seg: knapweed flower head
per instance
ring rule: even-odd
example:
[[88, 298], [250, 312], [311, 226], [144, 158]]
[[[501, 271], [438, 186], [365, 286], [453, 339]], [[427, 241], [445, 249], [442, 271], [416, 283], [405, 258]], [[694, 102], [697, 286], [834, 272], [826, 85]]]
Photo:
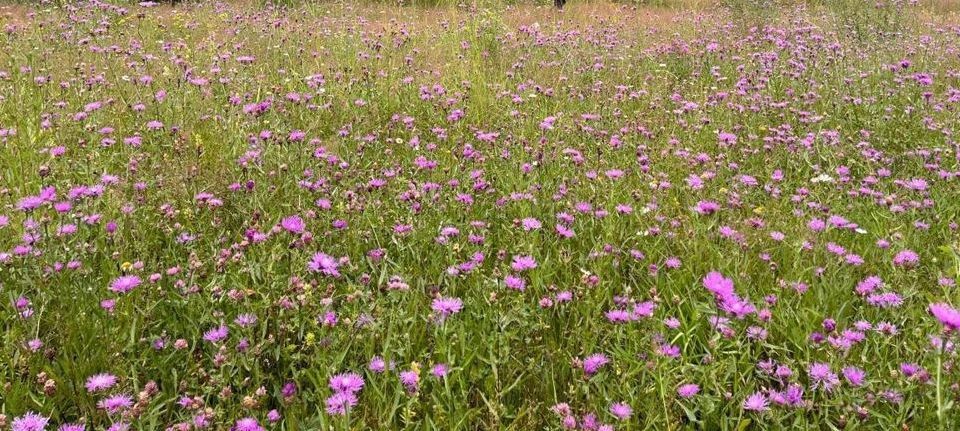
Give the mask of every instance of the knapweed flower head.
[[372, 371], [376, 373], [383, 373], [386, 369], [386, 362], [382, 357], [376, 356], [371, 359], [368, 368]]
[[400, 383], [405, 387], [408, 392], [413, 393], [418, 391], [419, 387], [420, 378], [419, 373], [415, 370], [410, 370], [406, 371], [402, 371], [399, 375]]
[[720, 205], [713, 201], [699, 201], [695, 207], [695, 211], [700, 214], [705, 215], [712, 214], [716, 212], [720, 209]]
[[731, 279], [724, 277], [720, 272], [710, 272], [704, 277], [703, 282], [704, 287], [713, 294], [719, 308], [726, 313], [738, 319], [742, 319], [747, 315], [754, 313], [756, 309], [750, 302], [740, 298], [734, 291], [734, 285]]
[[110, 414], [116, 414], [133, 406], [133, 398], [124, 394], [118, 394], [116, 395], [110, 396], [98, 402], [97, 406]]
[[326, 412], [331, 415], [345, 415], [349, 409], [357, 405], [358, 399], [355, 394], [348, 392], [337, 392], [326, 399], [325, 403], [326, 407]]
[[213, 343], [218, 343], [226, 339], [229, 334], [229, 328], [225, 325], [221, 325], [208, 330], [209, 331], [204, 332], [203, 337], [204, 340]]
[[742, 405], [742, 409], [749, 411], [760, 412], [769, 410], [769, 402], [766, 395], [761, 392], [756, 392], [747, 397], [744, 401]]
[[629, 419], [632, 414], [633, 410], [628, 404], [620, 402], [621, 403], [615, 403], [610, 406], [610, 410], [611, 414], [619, 420], [623, 421]]
[[943, 326], [946, 331], [957, 331], [960, 327], [960, 311], [945, 303], [936, 303], [929, 305], [928, 310]]
[[267, 420], [272, 423], [275, 423], [280, 421], [281, 417], [281, 415], [278, 410], [274, 409], [267, 413]]
[[326, 399], [326, 410], [328, 414], [335, 415], [345, 415], [349, 409], [358, 403], [358, 395], [363, 388], [365, 383], [363, 378], [358, 374], [349, 372], [334, 375], [329, 380], [329, 387], [333, 390], [333, 394]]
[[523, 278], [510, 274], [512, 275], [507, 275], [504, 279], [504, 284], [507, 288], [522, 292], [526, 289], [526, 283]]
[[129, 431], [130, 429], [130, 424], [126, 422], [120, 421], [112, 423], [109, 427], [107, 427], [106, 431]]
[[441, 364], [435, 364], [431, 369], [431, 373], [435, 378], [442, 379], [446, 377], [449, 372], [449, 367], [445, 364], [439, 363]]
[[357, 393], [361, 391], [365, 383], [363, 378], [359, 374], [353, 373], [343, 373], [332, 376], [329, 381], [329, 387], [336, 392], [344, 392]]
[[770, 390], [767, 395], [768, 400], [774, 404], [779, 406], [802, 407], [806, 404], [803, 398], [803, 387], [798, 384], [789, 384], [786, 389], [782, 391], [774, 390]]
[[535, 218], [527, 217], [522, 220], [521, 223], [522, 228], [526, 231], [532, 231], [540, 229], [542, 226], [541, 222]]
[[12, 431], [44, 431], [50, 419], [34, 412], [28, 412], [22, 416], [17, 417], [12, 421], [11, 426]]
[[454, 314], [458, 313], [462, 310], [463, 304], [459, 298], [449, 297], [439, 297], [434, 299], [431, 306], [433, 311], [438, 314], [441, 320], [445, 319]]
[[239, 314], [234, 321], [235, 324], [241, 327], [249, 327], [255, 325], [258, 320], [257, 316], [253, 314], [247, 313]]
[[327, 407], [327, 414], [338, 416], [346, 415], [348, 410], [357, 405], [357, 396], [349, 392], [337, 392], [327, 398], [325, 403]]
[[510, 267], [515, 271], [520, 272], [525, 271], [533, 269], [537, 267], [537, 263], [535, 259], [531, 256], [527, 255], [518, 255], [514, 257]]
[[912, 250], [907, 249], [899, 252], [894, 256], [893, 261], [894, 265], [902, 267], [913, 267], [918, 265], [920, 261], [920, 258], [918, 254]]
[[232, 426], [231, 431], [266, 431], [263, 427], [262, 428], [256, 418], [248, 417], [237, 420], [233, 427]]
[[112, 388], [117, 382], [116, 376], [105, 373], [101, 373], [89, 377], [86, 382], [85, 386], [88, 392], [93, 393], [103, 391]]
[[699, 393], [700, 387], [696, 384], [683, 384], [677, 388], [677, 393], [679, 397], [684, 398], [690, 398], [694, 396]]
[[586, 375], [590, 376], [596, 373], [604, 366], [610, 362], [607, 356], [601, 353], [596, 353], [598, 354], [593, 354], [587, 357], [583, 360], [583, 370]]
[[321, 252], [316, 252], [308, 263], [308, 269], [312, 272], [319, 273], [331, 277], [339, 277], [340, 275], [339, 269], [340, 263], [336, 258]]
[[140, 285], [142, 282], [139, 276], [132, 275], [126, 275], [117, 278], [110, 283], [109, 290], [118, 293], [125, 293], [129, 292]]
[[286, 217], [281, 220], [281, 227], [285, 230], [291, 233], [299, 234], [304, 232], [306, 224], [303, 219], [299, 216], [292, 216]]
[[830, 365], [825, 363], [814, 363], [810, 365], [808, 372], [810, 380], [814, 388], [821, 388], [827, 391], [833, 390], [840, 382], [838, 376], [832, 372]]

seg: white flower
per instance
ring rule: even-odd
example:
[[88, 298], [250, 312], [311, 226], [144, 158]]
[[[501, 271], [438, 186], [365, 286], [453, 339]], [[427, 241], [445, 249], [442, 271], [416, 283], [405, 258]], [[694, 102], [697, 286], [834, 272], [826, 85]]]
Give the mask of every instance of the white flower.
[[815, 177], [810, 181], [813, 183], [821, 183], [819, 182], [833, 183], [835, 180], [830, 175], [826, 174], [821, 174], [816, 177]]

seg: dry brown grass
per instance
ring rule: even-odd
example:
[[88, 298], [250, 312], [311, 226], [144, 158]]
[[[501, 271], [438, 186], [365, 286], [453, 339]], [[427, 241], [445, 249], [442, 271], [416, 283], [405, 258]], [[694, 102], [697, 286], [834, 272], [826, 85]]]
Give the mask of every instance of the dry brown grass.
[[0, 5], [0, 25], [15, 24], [24, 24], [29, 20], [28, 16], [34, 9], [24, 5]]
[[960, 13], [960, 0], [923, 0], [922, 6], [929, 9], [934, 12], [945, 13]]

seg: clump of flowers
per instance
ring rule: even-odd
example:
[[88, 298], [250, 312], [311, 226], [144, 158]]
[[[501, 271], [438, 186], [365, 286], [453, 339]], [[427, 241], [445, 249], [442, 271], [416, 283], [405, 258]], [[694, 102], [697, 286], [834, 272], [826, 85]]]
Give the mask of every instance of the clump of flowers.
[[333, 390], [333, 394], [325, 400], [327, 414], [334, 415], [345, 415], [349, 409], [357, 405], [358, 401], [358, 396], [365, 383], [363, 378], [359, 374], [353, 373], [345, 373], [332, 376], [329, 381], [329, 387]]

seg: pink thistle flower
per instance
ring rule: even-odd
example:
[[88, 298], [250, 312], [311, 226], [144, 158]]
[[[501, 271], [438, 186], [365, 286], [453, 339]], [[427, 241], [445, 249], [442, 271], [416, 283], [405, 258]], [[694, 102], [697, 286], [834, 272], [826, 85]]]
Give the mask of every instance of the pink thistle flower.
[[321, 252], [317, 252], [308, 263], [308, 270], [335, 278], [340, 276], [339, 267], [339, 262], [333, 257]]
[[591, 376], [598, 372], [600, 368], [601, 368], [610, 362], [606, 355], [601, 353], [597, 353], [589, 356], [583, 361], [583, 369], [586, 375]]
[[934, 303], [929, 306], [928, 309], [933, 316], [937, 318], [947, 331], [955, 331], [960, 329], [960, 312], [946, 303]]
[[85, 387], [89, 393], [93, 393], [98, 392], [112, 388], [117, 383], [117, 378], [113, 375], [105, 373], [101, 373], [89, 377], [86, 382]]
[[112, 282], [109, 287], [109, 291], [110, 290], [117, 293], [126, 293], [132, 290], [141, 284], [142, 280], [138, 276], [132, 275], [127, 275], [119, 277]]

